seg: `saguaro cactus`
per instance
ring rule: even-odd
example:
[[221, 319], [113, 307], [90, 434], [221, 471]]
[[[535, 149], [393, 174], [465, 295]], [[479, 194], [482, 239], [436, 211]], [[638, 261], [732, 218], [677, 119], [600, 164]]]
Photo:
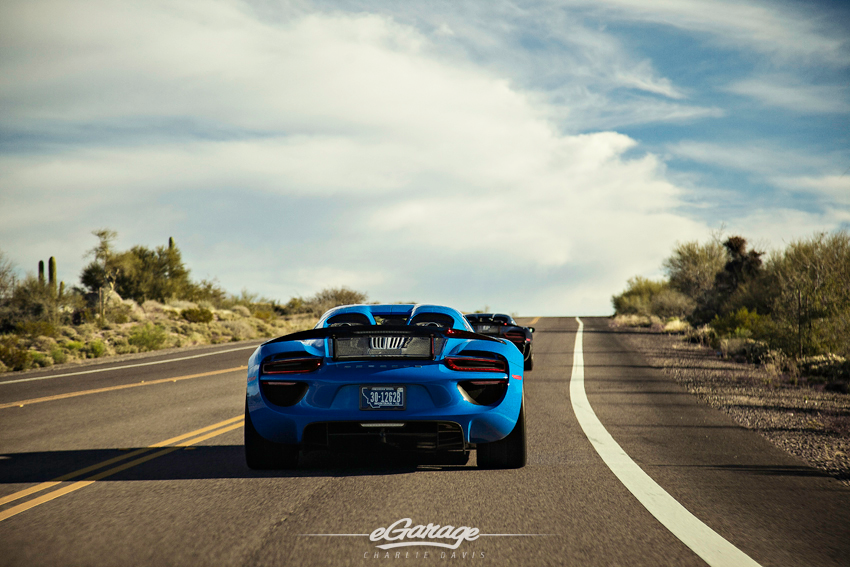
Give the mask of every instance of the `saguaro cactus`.
[[174, 248], [174, 242], [173, 237], [169, 237], [168, 244], [168, 249], [171, 250]]
[[57, 273], [56, 262], [55, 257], [50, 256], [48, 264], [48, 279], [49, 285], [55, 296], [57, 292]]
[[44, 268], [44, 262], [40, 260], [38, 266], [38, 280], [41, 285], [44, 285], [45, 281]]

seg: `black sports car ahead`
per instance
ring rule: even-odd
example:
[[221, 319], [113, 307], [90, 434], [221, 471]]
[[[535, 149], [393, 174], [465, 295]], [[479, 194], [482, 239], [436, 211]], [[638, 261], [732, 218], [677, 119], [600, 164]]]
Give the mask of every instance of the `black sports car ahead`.
[[509, 340], [523, 353], [525, 370], [533, 370], [533, 358], [532, 343], [534, 328], [519, 326], [510, 315], [502, 314], [489, 314], [475, 313], [463, 315], [478, 334], [498, 336]]

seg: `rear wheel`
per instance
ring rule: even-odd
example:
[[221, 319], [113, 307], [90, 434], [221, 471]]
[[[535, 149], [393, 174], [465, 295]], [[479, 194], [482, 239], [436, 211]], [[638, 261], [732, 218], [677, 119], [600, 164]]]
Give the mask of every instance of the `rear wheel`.
[[533, 369], [533, 353], [529, 353], [529, 354], [528, 358], [524, 361], [524, 370], [529, 370], [529, 371]]
[[261, 436], [254, 428], [246, 402], [244, 432], [244, 443], [246, 463], [249, 468], [256, 470], [288, 469], [297, 467], [299, 453], [298, 446], [272, 442]]
[[526, 465], [526, 436], [524, 418], [524, 403], [520, 410], [519, 416], [513, 430], [508, 436], [501, 440], [489, 443], [478, 443], [477, 448], [477, 459], [478, 467], [484, 469], [497, 469], [520, 468]]

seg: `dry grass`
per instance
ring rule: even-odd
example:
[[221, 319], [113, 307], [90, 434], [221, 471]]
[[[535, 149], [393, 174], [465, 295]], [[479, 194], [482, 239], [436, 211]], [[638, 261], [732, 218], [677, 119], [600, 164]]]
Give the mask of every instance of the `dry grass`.
[[[275, 337], [311, 328], [316, 324], [316, 318], [311, 315], [299, 315], [279, 317], [263, 310], [261, 319], [255, 316], [245, 307], [237, 306], [231, 310], [217, 310], [208, 305], [199, 306], [212, 312], [213, 320], [208, 323], [192, 323], [180, 316], [184, 310], [200, 308], [197, 304], [186, 301], [164, 304], [147, 300], [141, 307], [131, 300], [111, 305], [110, 310], [115, 316], [103, 326], [91, 324], [58, 327], [55, 337], [39, 337], [29, 341], [10, 334], [3, 339], [16, 341], [17, 347], [29, 357], [25, 369], [51, 366], [55, 364], [79, 362], [83, 360], [160, 349], [233, 342], [251, 339]], [[11, 371], [0, 361], [0, 372]]]

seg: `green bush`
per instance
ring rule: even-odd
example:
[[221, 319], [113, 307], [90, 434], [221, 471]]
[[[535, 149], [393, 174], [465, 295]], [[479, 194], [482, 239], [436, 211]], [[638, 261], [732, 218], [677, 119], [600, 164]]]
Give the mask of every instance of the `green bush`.
[[66, 362], [68, 357], [64, 349], [58, 346], [56, 346], [51, 349], [50, 354], [51, 357], [56, 364], [62, 364]]
[[40, 367], [48, 367], [54, 364], [53, 358], [46, 354], [38, 352], [32, 352], [31, 354], [33, 366]]
[[696, 241], [677, 244], [671, 256], [664, 261], [663, 265], [668, 275], [671, 287], [689, 297], [695, 302], [703, 300], [711, 291], [718, 273], [722, 271], [727, 261], [725, 250], [719, 239], [719, 235], [715, 235], [711, 241], [703, 245]]
[[276, 314], [270, 310], [258, 310], [253, 313], [253, 316], [258, 319], [267, 323], [272, 321], [277, 318]]
[[619, 295], [612, 297], [612, 301], [616, 314], [631, 314], [648, 316], [652, 314], [652, 302], [654, 297], [669, 289], [669, 283], [662, 281], [654, 281], [638, 276], [627, 281], [627, 289]]
[[210, 323], [213, 319], [213, 315], [210, 310], [202, 308], [189, 308], [183, 310], [181, 314], [185, 320], [191, 323]]
[[32, 364], [32, 355], [27, 349], [20, 347], [18, 338], [14, 335], [8, 335], [0, 338], [0, 361], [7, 367], [12, 370], [24, 370], [30, 368]]
[[666, 319], [674, 318], [683, 319], [689, 316], [694, 310], [696, 303], [688, 296], [672, 289], [665, 289], [660, 292], [653, 295], [650, 304], [651, 313], [661, 318]]
[[167, 338], [167, 333], [165, 329], [158, 325], [154, 325], [149, 322], [142, 325], [138, 325], [132, 330], [128, 339], [129, 344], [138, 347], [140, 351], [148, 351], [157, 350], [163, 347]]
[[720, 337], [747, 338], [755, 336], [760, 336], [764, 326], [764, 318], [755, 312], [750, 312], [747, 308], [743, 307], [736, 311], [722, 316], [715, 316], [711, 322], [711, 326]]
[[99, 358], [103, 356], [106, 352], [106, 345], [99, 338], [88, 343], [81, 351], [86, 354], [88, 358]]
[[45, 321], [24, 321], [17, 324], [17, 331], [19, 335], [26, 336], [33, 340], [41, 336], [54, 337], [56, 336], [56, 327], [51, 322]]

